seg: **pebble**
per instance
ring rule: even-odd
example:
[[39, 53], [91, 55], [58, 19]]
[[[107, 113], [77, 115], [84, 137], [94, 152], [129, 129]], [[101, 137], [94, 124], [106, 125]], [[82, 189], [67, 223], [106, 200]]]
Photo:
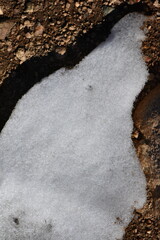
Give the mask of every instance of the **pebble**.
[[29, 13], [33, 13], [34, 11], [34, 4], [30, 2], [29, 2], [26, 7], [25, 12]]
[[3, 15], [3, 11], [1, 7], [0, 8], [0, 15]]
[[21, 64], [25, 61], [26, 61], [26, 57], [24, 49], [21, 48], [17, 50], [16, 55], [17, 59], [21, 60], [20, 61], [20, 65]]
[[74, 31], [75, 30], [75, 26], [71, 26], [70, 25], [69, 30]]
[[6, 20], [8, 21], [4, 21], [0, 22], [0, 40], [4, 40], [10, 32], [13, 26], [14, 26], [14, 22], [12, 21]]
[[35, 31], [35, 36], [41, 36], [43, 34], [44, 28], [40, 23], [36, 28]]
[[25, 37], [29, 39], [32, 38], [32, 33], [31, 35], [28, 31], [25, 36], [27, 36]]
[[29, 28], [30, 27], [34, 25], [28, 20], [25, 20], [24, 22], [24, 26]]
[[59, 53], [60, 55], [64, 55], [66, 52], [66, 48], [62, 47], [58, 48], [57, 47], [56, 52]]
[[75, 4], [75, 8], [76, 6], [77, 8], [80, 6], [79, 2], [76, 2]]
[[69, 9], [71, 5], [72, 4], [68, 3], [66, 5], [66, 10], [70, 10]]

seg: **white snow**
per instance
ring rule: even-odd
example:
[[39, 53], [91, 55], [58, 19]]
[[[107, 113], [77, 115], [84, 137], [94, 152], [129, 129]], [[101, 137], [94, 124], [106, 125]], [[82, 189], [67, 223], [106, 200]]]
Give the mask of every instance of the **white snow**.
[[134, 99], [141, 90], [147, 78], [147, 71], [140, 52], [141, 40], [145, 37], [140, 29], [145, 16], [137, 14], [130, 14], [125, 17], [113, 28], [112, 33], [107, 40], [91, 53], [77, 66], [71, 70], [62, 69], [44, 79], [41, 83], [34, 86], [18, 103], [10, 119], [2, 131], [0, 139], [0, 230], [0, 240], [114, 240], [122, 238], [124, 228], [132, 218], [133, 209], [142, 207], [146, 199], [145, 186], [145, 180], [131, 140], [131, 134], [133, 125], [131, 115]]

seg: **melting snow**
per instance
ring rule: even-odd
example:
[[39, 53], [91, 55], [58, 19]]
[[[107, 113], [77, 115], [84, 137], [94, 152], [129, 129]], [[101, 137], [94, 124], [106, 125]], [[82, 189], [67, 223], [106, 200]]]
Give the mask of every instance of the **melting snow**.
[[145, 201], [145, 179], [136, 156], [131, 139], [132, 125], [131, 112], [136, 95], [140, 92], [147, 78], [147, 71], [140, 52], [141, 41], [144, 37], [140, 28], [145, 17], [137, 14], [130, 14], [121, 20], [113, 29], [110, 37], [90, 54], [77, 66], [71, 70], [62, 69], [44, 79], [41, 83], [34, 86], [19, 102], [1, 134], [0, 141], [0, 169], [1, 173], [0, 200], [0, 239], [13, 240], [95, 240], [115, 240], [122, 237], [124, 228], [131, 220], [133, 209], [142, 207]]

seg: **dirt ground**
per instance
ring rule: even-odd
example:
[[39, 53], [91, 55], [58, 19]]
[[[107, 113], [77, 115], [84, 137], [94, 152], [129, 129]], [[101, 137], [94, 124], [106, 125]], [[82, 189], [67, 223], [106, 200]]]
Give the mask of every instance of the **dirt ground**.
[[[134, 217], [132, 221], [126, 229], [124, 240], [143, 240], [159, 240], [160, 238], [160, 9], [157, 10], [154, 15], [144, 23], [144, 31], [146, 31], [146, 39], [142, 45], [142, 52], [150, 73], [148, 81], [136, 101], [133, 111], [134, 131], [133, 129], [132, 139], [143, 170], [145, 174], [147, 182], [147, 201], [143, 209], [139, 209], [134, 211]], [[155, 5], [160, 8], [160, 3], [158, 6], [158, 0]]]
[[67, 52], [67, 47], [76, 43], [78, 37], [86, 33], [104, 19], [105, 15], [112, 11], [118, 5], [123, 5], [127, 8], [127, 5], [132, 5], [142, 2], [150, 7], [155, 6], [149, 1], [131, 0], [127, 1], [119, 0], [86, 0], [88, 1], [60, 0], [1, 0], [0, 3], [0, 81], [2, 82], [10, 73], [12, 69], [16, 69], [18, 65], [24, 62], [34, 56], [41, 56], [46, 55], [48, 52], [55, 51], [63, 56]]
[[147, 181], [147, 201], [143, 209], [137, 209], [135, 210], [133, 219], [125, 231], [124, 240], [156, 240], [160, 239], [160, 106], [160, 20], [160, 3], [156, 0], [131, 0], [127, 1], [123, 0], [88, 0], [84, 1], [64, 0], [0, 0], [0, 80], [1, 84], [0, 89], [0, 131], [9, 117], [18, 99], [32, 87], [37, 82], [54, 71], [62, 67], [72, 67], [108, 36], [113, 25], [121, 18], [129, 12], [138, 11], [142, 12], [148, 15], [148, 19], [144, 24], [143, 29], [146, 35], [146, 38], [142, 45], [142, 52], [150, 74], [147, 84], [137, 98], [134, 105], [133, 114], [134, 128], [132, 138]]

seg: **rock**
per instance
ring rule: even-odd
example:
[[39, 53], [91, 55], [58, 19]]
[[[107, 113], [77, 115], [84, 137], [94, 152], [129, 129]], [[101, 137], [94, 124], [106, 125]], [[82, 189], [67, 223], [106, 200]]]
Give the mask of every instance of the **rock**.
[[28, 13], [33, 13], [34, 11], [34, 4], [30, 2], [29, 2], [26, 7], [25, 12]]
[[90, 14], [92, 13], [92, 9], [90, 7], [88, 10], [89, 15]]
[[19, 48], [16, 53], [16, 58], [20, 60], [20, 64], [21, 64], [31, 57], [31, 55], [32, 57], [34, 53], [35, 55], [34, 51], [26, 50], [22, 48]]
[[0, 15], [3, 15], [3, 11], [1, 7], [0, 8]]
[[77, 28], [75, 26], [71, 26], [70, 25], [69, 30], [73, 31]]
[[75, 7], [79, 8], [78, 7], [80, 6], [80, 3], [79, 2], [75, 2]]
[[33, 37], [31, 33], [27, 32], [25, 36], [27, 36], [25, 37], [29, 39]]
[[115, 8], [111, 7], [105, 6], [103, 10], [103, 16], [107, 16], [109, 14], [113, 11], [114, 11]]
[[160, 8], [160, 4], [158, 0], [156, 0], [153, 5], [157, 8]]
[[20, 63], [24, 63], [22, 62], [26, 61], [26, 59], [25, 50], [21, 48], [19, 48], [16, 53], [16, 57], [20, 60]]
[[132, 139], [138, 139], [139, 135], [139, 133], [136, 129], [132, 134]]
[[70, 2], [69, 4], [68, 2], [66, 5], [66, 10], [68, 11], [71, 6]]
[[33, 22], [32, 24], [29, 20], [25, 20], [24, 23], [24, 27], [28, 27], [29, 28], [33, 26]]
[[60, 47], [55, 50], [55, 51], [61, 55], [64, 55], [66, 52], [66, 48], [62, 47]]
[[7, 21], [0, 22], [0, 40], [4, 40], [10, 32], [15, 23], [12, 21], [7, 20]]
[[37, 27], [35, 29], [35, 36], [41, 36], [43, 34], [44, 28], [40, 23], [38, 26], [37, 24]]

